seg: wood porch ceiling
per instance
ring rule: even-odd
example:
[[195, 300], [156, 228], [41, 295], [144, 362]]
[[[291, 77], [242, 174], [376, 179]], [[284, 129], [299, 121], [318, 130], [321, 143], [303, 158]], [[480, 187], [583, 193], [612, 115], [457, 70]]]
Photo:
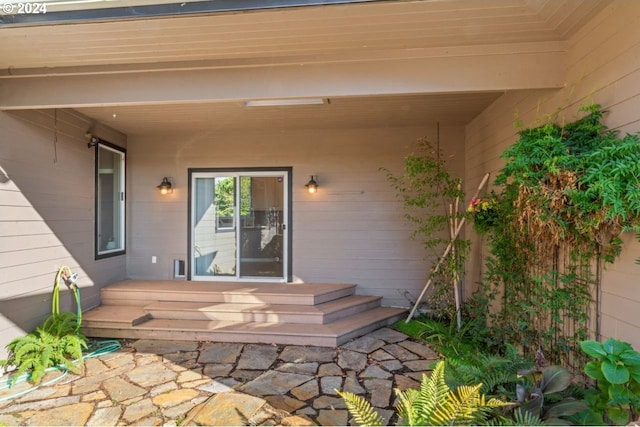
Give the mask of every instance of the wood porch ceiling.
[[[129, 135], [170, 134], [235, 129], [357, 127], [381, 126], [392, 127], [418, 126], [434, 121], [467, 123], [506, 90], [556, 88], [564, 85], [563, 61], [567, 40], [611, 1], [571, 0], [492, 0], [391, 1], [198, 15], [53, 25], [0, 27], [0, 98], [5, 100], [0, 109], [70, 108]], [[242, 100], [328, 95], [331, 105], [251, 110], [245, 109]]]
[[291, 59], [304, 61], [316, 55], [341, 55], [376, 51], [380, 56], [398, 50], [566, 40], [610, 1], [574, 0], [447, 0], [442, 1], [386, 1], [356, 4], [300, 7], [237, 13], [226, 13], [82, 23], [66, 25], [40, 25], [0, 28], [0, 69], [71, 67], [94, 65], [110, 66], [114, 64], [147, 64], [219, 60], [242, 61], [266, 58], [275, 62]]

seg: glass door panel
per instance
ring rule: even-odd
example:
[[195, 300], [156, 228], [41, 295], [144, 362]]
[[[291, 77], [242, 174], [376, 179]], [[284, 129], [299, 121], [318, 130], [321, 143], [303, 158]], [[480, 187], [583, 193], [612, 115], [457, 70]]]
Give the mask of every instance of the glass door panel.
[[235, 209], [236, 177], [221, 176], [209, 178], [195, 178], [194, 187], [194, 197], [193, 262], [194, 266], [193, 271], [195, 276], [236, 276], [236, 270], [237, 258]]
[[283, 277], [284, 243], [284, 232], [285, 228], [283, 220], [284, 193], [283, 176], [240, 176], [240, 184], [240, 260], [240, 276], [247, 277]]

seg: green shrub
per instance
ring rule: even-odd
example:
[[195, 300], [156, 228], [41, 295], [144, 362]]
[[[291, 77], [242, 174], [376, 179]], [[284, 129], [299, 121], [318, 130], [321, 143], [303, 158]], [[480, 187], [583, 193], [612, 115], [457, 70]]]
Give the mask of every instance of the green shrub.
[[589, 377], [597, 381], [597, 389], [587, 391], [586, 401], [594, 410], [603, 414], [604, 421], [617, 425], [625, 425], [631, 421], [637, 420], [640, 409], [640, 354], [628, 343], [609, 338], [603, 344], [596, 341], [588, 340], [580, 343], [581, 349], [589, 356], [595, 359], [586, 364], [584, 370]]

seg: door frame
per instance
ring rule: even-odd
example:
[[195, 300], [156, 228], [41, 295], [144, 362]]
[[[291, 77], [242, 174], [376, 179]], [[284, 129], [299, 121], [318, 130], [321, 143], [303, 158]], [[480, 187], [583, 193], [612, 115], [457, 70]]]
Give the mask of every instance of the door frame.
[[[188, 168], [188, 189], [187, 248], [188, 259], [187, 266], [187, 280], [193, 280], [194, 272], [192, 271], [194, 254], [193, 245], [193, 224], [193, 175], [200, 173], [229, 173], [238, 174], [256, 172], [272, 172], [285, 174], [287, 178], [287, 187], [284, 189], [287, 200], [283, 208], [285, 210], [286, 242], [284, 254], [286, 261], [286, 271], [283, 271], [283, 279], [274, 279], [280, 281], [291, 282], [293, 277], [292, 258], [292, 244], [293, 240], [292, 235], [292, 188], [293, 167], [225, 167], [223, 168]], [[268, 278], [257, 277], [253, 278], [241, 277], [225, 277], [218, 280], [212, 278], [211, 281], [219, 281], [223, 280], [230, 281], [246, 282], [255, 281], [272, 281]]]

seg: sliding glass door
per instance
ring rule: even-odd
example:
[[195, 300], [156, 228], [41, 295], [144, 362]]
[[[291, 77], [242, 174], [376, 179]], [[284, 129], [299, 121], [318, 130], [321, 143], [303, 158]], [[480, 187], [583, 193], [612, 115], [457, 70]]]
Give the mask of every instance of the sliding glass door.
[[191, 279], [196, 280], [241, 280], [262, 279], [286, 281], [288, 270], [287, 265], [288, 255], [287, 240], [288, 171], [214, 171], [214, 172], [191, 172]]

